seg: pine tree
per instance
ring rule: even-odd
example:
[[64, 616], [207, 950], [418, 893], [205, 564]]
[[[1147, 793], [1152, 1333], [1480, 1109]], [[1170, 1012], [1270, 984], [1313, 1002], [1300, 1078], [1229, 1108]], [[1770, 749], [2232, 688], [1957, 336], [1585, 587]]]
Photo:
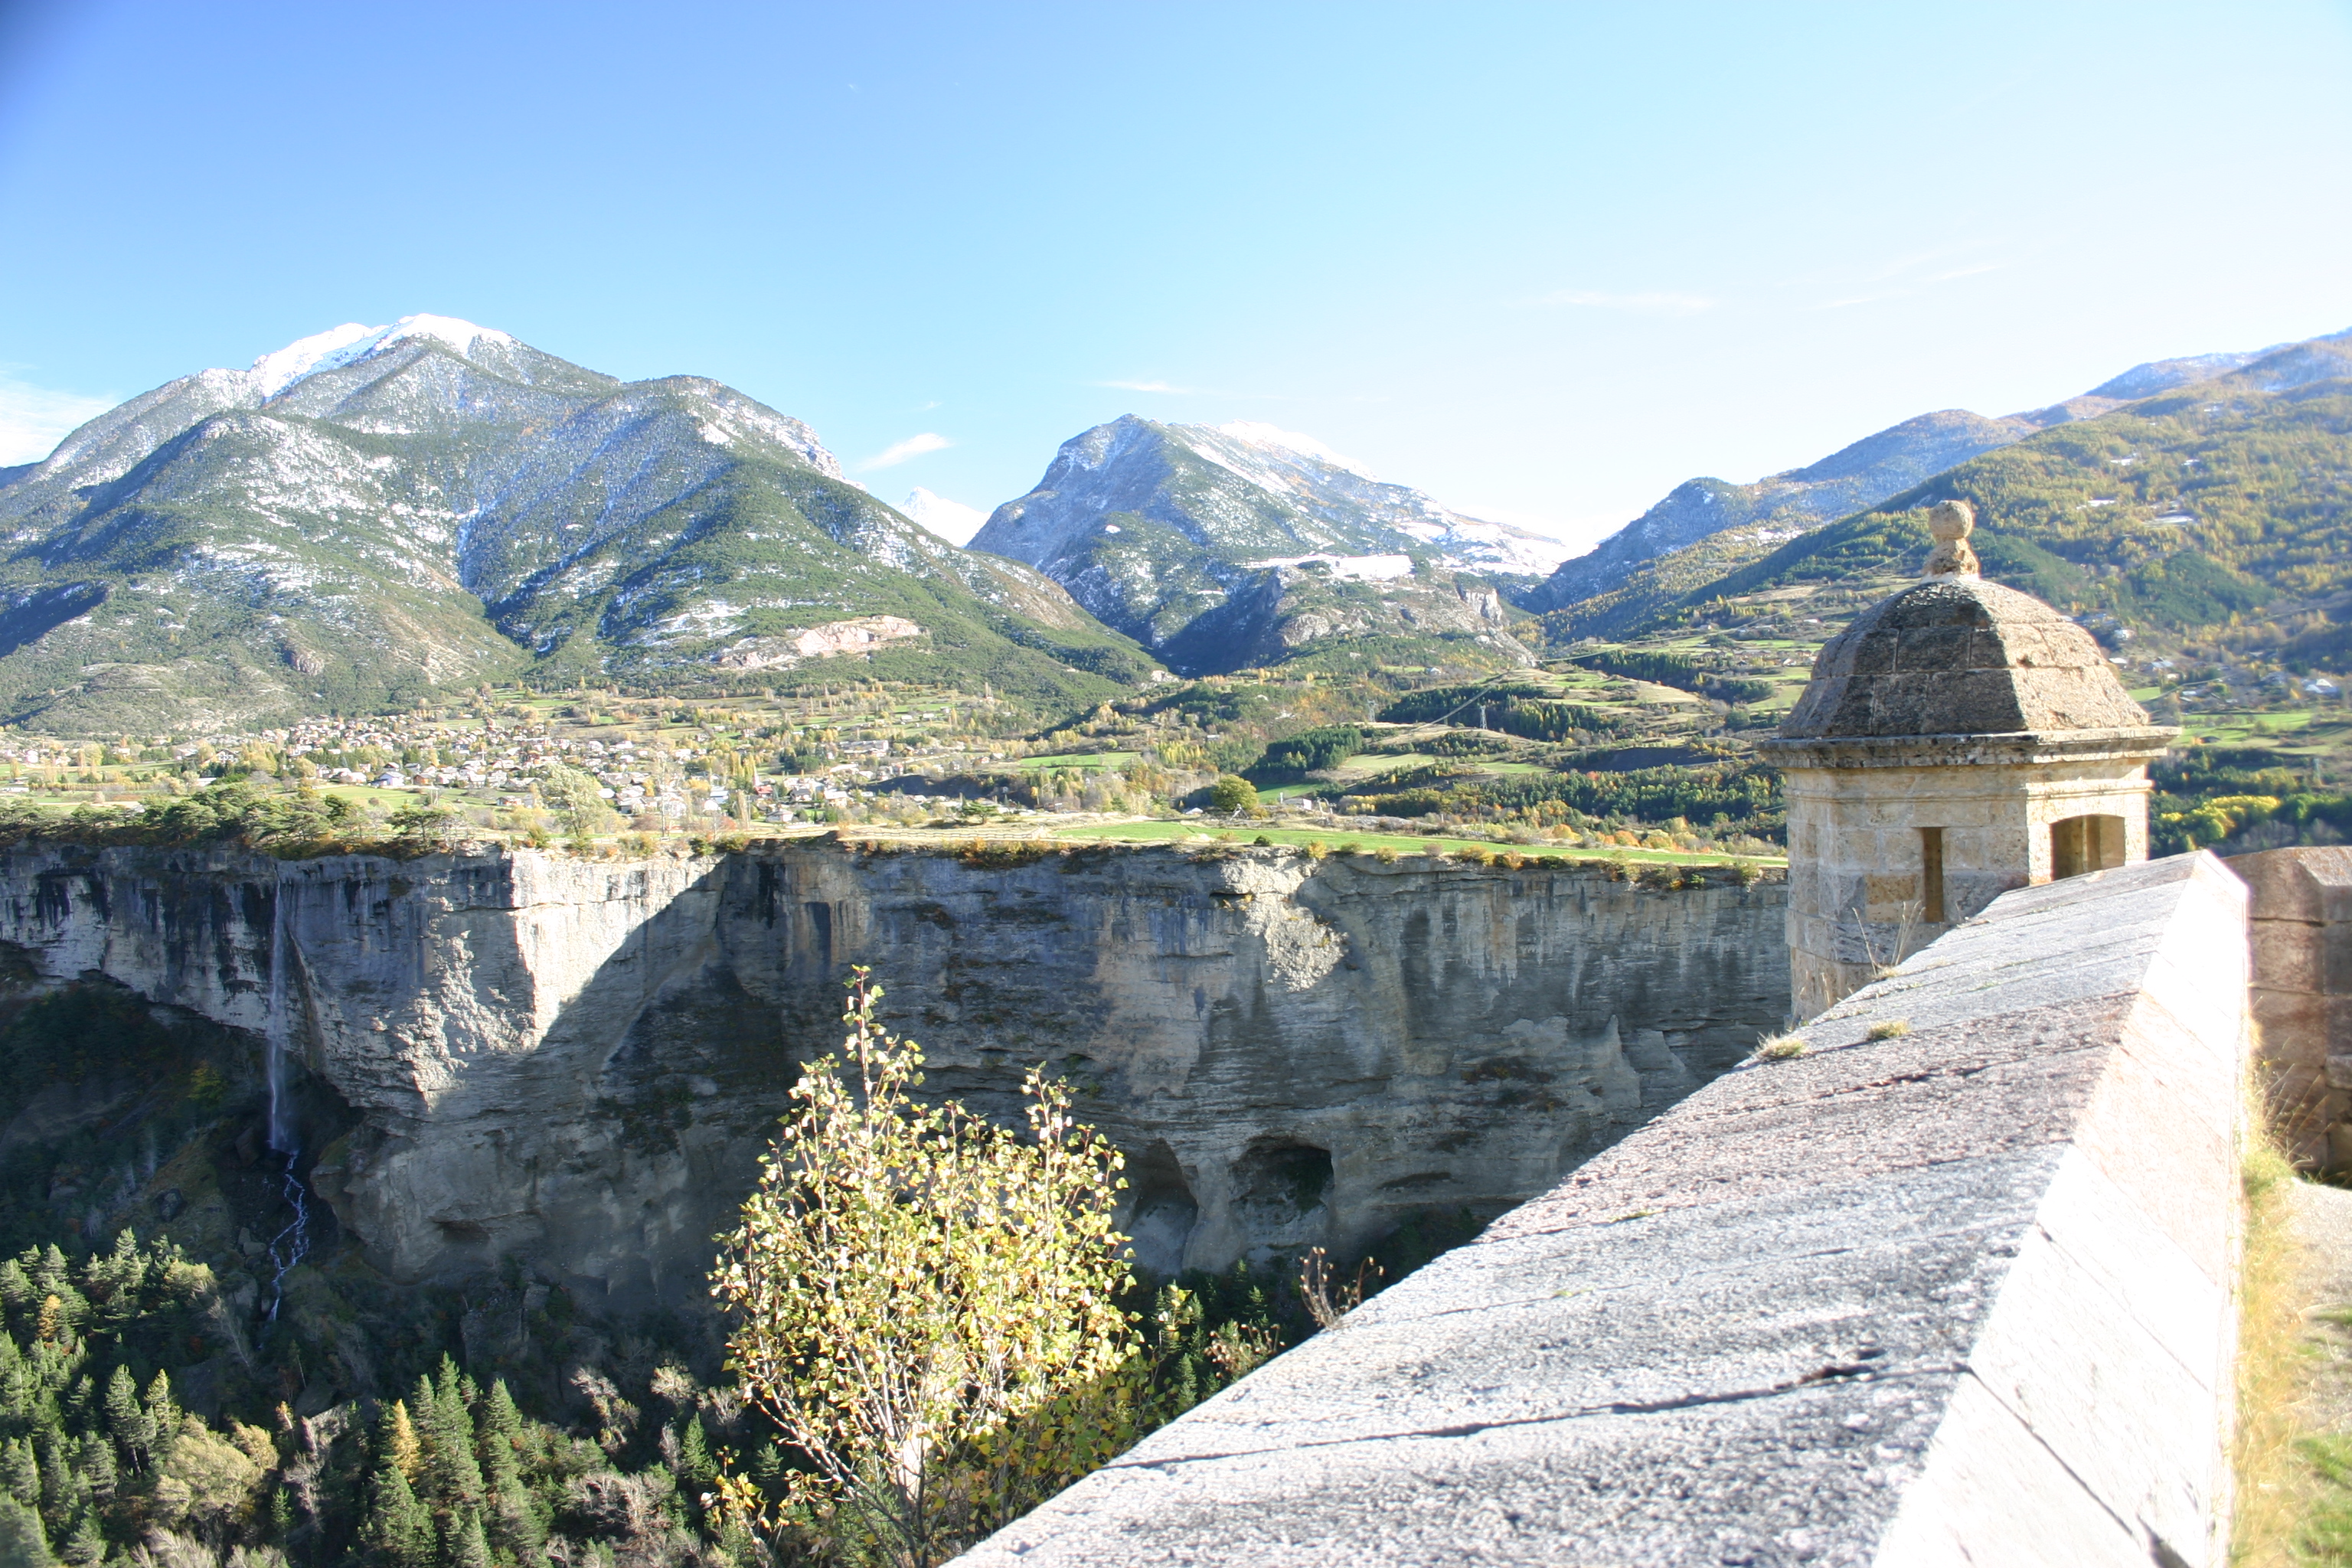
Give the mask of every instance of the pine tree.
[[0, 1496], [0, 1563], [14, 1568], [53, 1568], [56, 1562], [38, 1516], [13, 1498]]
[[675, 1468], [683, 1486], [689, 1491], [698, 1492], [707, 1489], [716, 1477], [716, 1468], [710, 1454], [699, 1414], [690, 1416], [681, 1429]]
[[16, 1422], [29, 1418], [32, 1388], [22, 1356], [12, 1335], [0, 1330], [0, 1419]]
[[67, 1440], [60, 1427], [45, 1427], [32, 1439], [37, 1461], [46, 1517], [53, 1523], [60, 1523], [69, 1517], [79, 1500], [78, 1487], [67, 1463]]
[[11, 1438], [0, 1447], [0, 1486], [17, 1502], [29, 1509], [38, 1507], [41, 1491], [39, 1473], [31, 1444], [24, 1438]]
[[155, 1447], [156, 1430], [154, 1423], [139, 1400], [134, 1381], [126, 1366], [117, 1364], [108, 1382], [104, 1396], [104, 1408], [109, 1431], [134, 1466], [143, 1468]]
[[491, 1568], [491, 1557], [479, 1517], [471, 1508], [460, 1510], [451, 1528], [444, 1559], [452, 1568]]
[[537, 1562], [546, 1539], [546, 1525], [530, 1493], [520, 1475], [510, 1465], [494, 1484], [491, 1508], [488, 1521], [488, 1531], [502, 1558], [520, 1564]]
[[81, 1470], [92, 1495], [101, 1502], [110, 1500], [116, 1491], [119, 1480], [114, 1445], [102, 1435], [94, 1433], [85, 1437], [80, 1460]]
[[181, 1425], [181, 1415], [173, 1397], [168, 1373], [159, 1370], [150, 1383], [145, 1398], [145, 1411], [152, 1425], [152, 1449], [159, 1464], [168, 1458]]
[[73, 1568], [95, 1568], [103, 1562], [108, 1551], [108, 1545], [92, 1515], [85, 1511], [59, 1554]]
[[436, 1553], [431, 1511], [415, 1495], [407, 1479], [396, 1465], [387, 1462], [379, 1469], [373, 1482], [370, 1509], [362, 1537], [388, 1568], [432, 1568]]
[[522, 1420], [503, 1379], [495, 1380], [480, 1411], [482, 1455], [494, 1473], [503, 1467], [511, 1468], [521, 1447]]
[[427, 1485], [436, 1502], [450, 1508], [477, 1503], [482, 1495], [481, 1471], [473, 1453], [473, 1425], [465, 1405], [455, 1364], [445, 1355], [439, 1384], [421, 1374], [413, 1396], [423, 1432]]

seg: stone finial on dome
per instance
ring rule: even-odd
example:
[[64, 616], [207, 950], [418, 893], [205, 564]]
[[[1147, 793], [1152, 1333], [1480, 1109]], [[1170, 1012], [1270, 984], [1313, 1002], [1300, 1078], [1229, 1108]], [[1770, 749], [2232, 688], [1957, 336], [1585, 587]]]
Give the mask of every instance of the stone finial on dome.
[[1964, 500], [1948, 500], [1937, 504], [1929, 511], [1928, 525], [1936, 543], [1925, 565], [1927, 577], [1954, 576], [1975, 577], [1980, 574], [1980, 563], [1967, 541], [1976, 522], [1971, 506]]

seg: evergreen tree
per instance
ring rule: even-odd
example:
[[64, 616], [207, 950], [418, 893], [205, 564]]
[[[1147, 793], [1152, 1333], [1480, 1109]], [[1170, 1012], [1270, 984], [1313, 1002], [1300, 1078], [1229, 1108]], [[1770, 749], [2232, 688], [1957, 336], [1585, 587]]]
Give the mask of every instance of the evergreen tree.
[[517, 1471], [510, 1467], [495, 1484], [488, 1525], [489, 1534], [502, 1559], [523, 1564], [537, 1562], [546, 1540], [547, 1526], [529, 1489]]
[[708, 1488], [716, 1477], [717, 1470], [709, 1450], [700, 1416], [698, 1413], [685, 1422], [680, 1432], [676, 1470], [683, 1488], [690, 1492], [698, 1492]]
[[0, 1497], [0, 1568], [52, 1568], [56, 1562], [38, 1516], [12, 1497]]
[[502, 1468], [511, 1468], [521, 1446], [522, 1420], [503, 1379], [494, 1381], [480, 1410], [481, 1448], [485, 1461], [494, 1475]]
[[150, 1383], [144, 1403], [145, 1412], [152, 1426], [152, 1451], [158, 1465], [167, 1460], [180, 1426], [181, 1415], [173, 1397], [168, 1373], [159, 1370]]
[[111, 1500], [117, 1489], [119, 1479], [114, 1447], [103, 1435], [94, 1433], [85, 1437], [80, 1460], [80, 1470], [92, 1496], [102, 1503]]
[[481, 1471], [473, 1453], [474, 1431], [454, 1363], [445, 1356], [439, 1383], [420, 1375], [414, 1397], [422, 1424], [428, 1489], [439, 1504], [451, 1509], [478, 1503], [483, 1491]]
[[450, 1529], [445, 1561], [454, 1568], [491, 1568], [491, 1559], [480, 1519], [473, 1509], [461, 1510]]
[[96, 1568], [107, 1555], [107, 1543], [93, 1517], [85, 1511], [59, 1554], [65, 1563], [75, 1568]]
[[31, 1444], [24, 1438], [12, 1438], [0, 1445], [0, 1485], [14, 1500], [26, 1508], [37, 1508], [40, 1500], [40, 1479]]
[[436, 1555], [432, 1515], [396, 1465], [387, 1462], [379, 1470], [373, 1484], [369, 1513], [362, 1538], [384, 1568], [432, 1568]]
[[0, 1331], [0, 1418], [12, 1422], [21, 1421], [28, 1417], [32, 1391], [26, 1364], [12, 1335]]

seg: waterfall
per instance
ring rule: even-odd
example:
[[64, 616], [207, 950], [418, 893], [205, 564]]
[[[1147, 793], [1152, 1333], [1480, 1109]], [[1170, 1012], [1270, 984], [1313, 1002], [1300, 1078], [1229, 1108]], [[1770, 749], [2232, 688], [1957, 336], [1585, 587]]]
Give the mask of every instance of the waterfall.
[[268, 1240], [268, 1250], [273, 1271], [265, 1321], [274, 1322], [283, 1300], [285, 1277], [302, 1261], [310, 1247], [307, 1187], [297, 1170], [301, 1149], [289, 1100], [288, 1069], [293, 1035], [289, 996], [295, 945], [289, 932], [289, 882], [281, 873], [273, 900], [268, 1002], [266, 1029], [265, 1072], [268, 1098], [267, 1146], [278, 1163], [278, 1182], [292, 1217]]

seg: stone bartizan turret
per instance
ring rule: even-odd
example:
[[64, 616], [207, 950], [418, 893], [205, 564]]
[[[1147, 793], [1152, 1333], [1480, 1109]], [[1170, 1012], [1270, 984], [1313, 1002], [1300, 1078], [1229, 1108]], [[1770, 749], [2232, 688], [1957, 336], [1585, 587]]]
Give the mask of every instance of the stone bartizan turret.
[[2088, 633], [2035, 597], [1981, 580], [1968, 538], [1975, 519], [1964, 501], [1936, 506], [1927, 579], [1872, 605], [1822, 649], [1803, 695], [1764, 753], [1785, 771], [1790, 858], [1787, 930], [1798, 1016], [1814, 1016], [2010, 889], [2135, 863], [2147, 858], [2146, 766], [2179, 732], [2151, 725]]

